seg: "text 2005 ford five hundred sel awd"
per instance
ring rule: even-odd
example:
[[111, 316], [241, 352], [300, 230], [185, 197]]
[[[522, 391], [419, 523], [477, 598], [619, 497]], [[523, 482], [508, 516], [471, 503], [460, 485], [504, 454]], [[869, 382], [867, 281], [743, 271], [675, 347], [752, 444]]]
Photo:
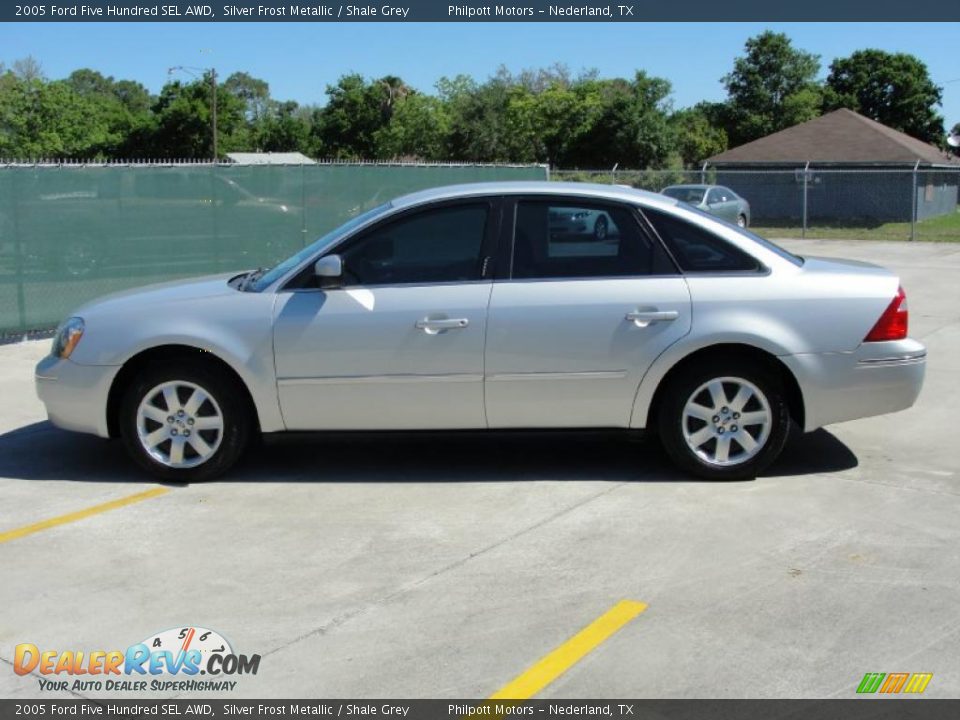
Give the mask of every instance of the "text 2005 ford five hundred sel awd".
[[418, 192], [368, 210], [271, 269], [157, 285], [100, 299], [77, 310], [57, 331], [51, 354], [36, 366], [37, 389], [54, 424], [67, 429], [121, 439], [138, 465], [166, 479], [200, 480], [228, 470], [254, 434], [285, 431], [570, 428], [655, 429], [672, 459], [688, 473], [716, 479], [752, 477], [779, 456], [793, 422], [806, 432], [828, 424], [911, 407], [922, 387], [926, 350], [907, 336], [907, 302], [896, 275], [865, 263], [796, 257], [760, 237], [662, 195], [609, 186], [534, 182], [465, 185]]

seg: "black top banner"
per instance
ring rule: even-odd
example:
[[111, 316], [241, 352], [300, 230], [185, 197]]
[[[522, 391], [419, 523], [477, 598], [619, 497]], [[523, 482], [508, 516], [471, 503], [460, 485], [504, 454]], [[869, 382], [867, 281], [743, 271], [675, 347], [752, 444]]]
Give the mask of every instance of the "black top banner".
[[286, 2], [279, 0], [233, 0], [211, 4], [173, 0], [156, 3], [146, 0], [68, 0], [28, 2], [1, 4], [0, 21], [58, 22], [168, 22], [172, 21], [241, 22], [566, 22], [737, 21], [960, 21], [960, 3], [941, 0], [842, 0], [806, 0], [802, 2], [772, 2], [768, 0], [732, 0], [722, 3], [711, 0], [688, 0], [679, 4], [662, 0], [573, 0], [569, 2], [550, 2], [546, 0], [525, 0], [512, 4], [484, 4], [462, 0], [452, 3], [441, 0], [394, 0], [390, 2], [345, 4], [324, 2]]

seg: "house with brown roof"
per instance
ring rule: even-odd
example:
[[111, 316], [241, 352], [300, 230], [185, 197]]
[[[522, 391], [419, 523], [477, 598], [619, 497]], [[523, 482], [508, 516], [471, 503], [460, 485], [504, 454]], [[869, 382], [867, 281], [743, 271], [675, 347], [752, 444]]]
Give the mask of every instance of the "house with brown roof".
[[712, 156], [705, 163], [716, 171], [716, 182], [730, 187], [750, 201], [755, 222], [796, 220], [802, 217], [805, 194], [808, 220], [812, 222], [868, 222], [909, 221], [915, 212], [918, 220], [957, 211], [960, 162], [933, 146], [847, 109], [841, 109]]

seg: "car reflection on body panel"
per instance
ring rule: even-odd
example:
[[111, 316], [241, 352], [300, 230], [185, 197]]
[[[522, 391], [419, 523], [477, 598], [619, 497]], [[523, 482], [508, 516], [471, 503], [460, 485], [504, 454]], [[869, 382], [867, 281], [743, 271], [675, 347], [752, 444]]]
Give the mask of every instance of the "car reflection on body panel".
[[668, 186], [662, 190], [662, 194], [693, 206], [701, 210], [743, 227], [749, 226], [751, 219], [750, 205], [747, 201], [725, 186], [702, 184]]

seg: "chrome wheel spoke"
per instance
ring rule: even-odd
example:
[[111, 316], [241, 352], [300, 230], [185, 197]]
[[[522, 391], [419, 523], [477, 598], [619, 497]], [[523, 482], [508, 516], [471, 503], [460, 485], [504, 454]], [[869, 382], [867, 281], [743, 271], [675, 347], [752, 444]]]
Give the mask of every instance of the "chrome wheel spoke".
[[143, 416], [158, 423], [165, 424], [169, 415], [169, 413], [153, 405], [147, 404], [142, 409]]
[[184, 404], [183, 409], [186, 413], [186, 414], [191, 416], [195, 415], [199, 409], [207, 399], [207, 395], [201, 389], [197, 388], [193, 392], [187, 402]]
[[220, 416], [203, 416], [195, 418], [194, 430], [221, 430], [224, 425]]
[[176, 387], [172, 384], [163, 388], [162, 392], [167, 406], [168, 413], [173, 413], [181, 409], [181, 405], [176, 392]]
[[741, 411], [753, 396], [753, 391], [748, 387], [742, 385], [729, 405], [732, 410], [737, 412]]
[[714, 437], [715, 433], [712, 427], [708, 425], [702, 428], [689, 437], [688, 442], [693, 448], [698, 448], [709, 440]]
[[691, 402], [686, 406], [685, 411], [686, 415], [706, 422], [710, 422], [716, 411], [696, 403]]
[[150, 448], [154, 448], [169, 437], [169, 433], [167, 427], [161, 427], [145, 436], [143, 440], [144, 445]]
[[736, 441], [743, 449], [746, 453], [752, 453], [758, 445], [757, 441], [746, 431], [740, 431], [735, 436]]
[[714, 406], [713, 408], [715, 411], [720, 409], [727, 404], [725, 392], [721, 382], [717, 380], [710, 383], [707, 388], [711, 396]]
[[171, 439], [171, 443], [169, 455], [169, 460], [172, 465], [178, 465], [183, 462], [184, 456], [185, 438], [182, 436], [176, 436]]
[[198, 434], [192, 434], [187, 440], [187, 441], [201, 458], [205, 458], [212, 454], [213, 450], [209, 444]]
[[717, 462], [723, 463], [728, 461], [731, 442], [731, 438], [729, 435], [723, 436], [717, 438], [715, 454], [715, 458]]
[[762, 411], [755, 411], [741, 414], [740, 421], [742, 426], [763, 425], [769, 423], [769, 413], [763, 409]]

